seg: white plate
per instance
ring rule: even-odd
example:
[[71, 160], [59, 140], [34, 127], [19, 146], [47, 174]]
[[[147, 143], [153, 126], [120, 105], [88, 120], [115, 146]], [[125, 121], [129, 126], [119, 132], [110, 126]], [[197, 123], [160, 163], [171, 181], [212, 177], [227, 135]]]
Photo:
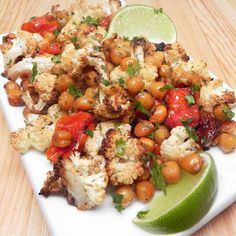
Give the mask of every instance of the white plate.
[[[75, 207], [68, 205], [64, 197], [52, 196], [45, 198], [38, 195], [45, 179], [47, 171], [51, 170], [52, 166], [46, 158], [44, 154], [34, 151], [32, 151], [20, 157], [25, 168], [37, 199], [52, 234], [56, 236], [63, 236], [67, 235], [72, 236], [77, 235], [95, 236], [93, 235], [116, 236], [126, 235], [133, 236], [149, 236], [154, 234], [144, 231], [132, 223], [131, 219], [145, 206], [143, 204], [136, 202], [129, 207], [120, 214], [114, 208], [112, 204], [112, 198], [108, 196], [103, 204], [95, 209], [87, 211], [78, 211]], [[209, 151], [213, 156], [216, 162], [219, 180], [219, 188], [217, 197], [214, 204], [206, 216], [198, 223], [188, 230], [174, 235], [177, 236], [190, 235], [199, 229], [236, 200], [236, 157], [235, 153], [225, 155], [217, 148], [213, 148]], [[22, 112], [22, 108], [11, 107], [8, 103], [3, 85], [6, 83], [6, 79], [0, 76], [0, 103], [10, 130], [12, 131], [24, 126]], [[1, 55], [0, 58], [0, 73], [3, 72], [3, 63]]]

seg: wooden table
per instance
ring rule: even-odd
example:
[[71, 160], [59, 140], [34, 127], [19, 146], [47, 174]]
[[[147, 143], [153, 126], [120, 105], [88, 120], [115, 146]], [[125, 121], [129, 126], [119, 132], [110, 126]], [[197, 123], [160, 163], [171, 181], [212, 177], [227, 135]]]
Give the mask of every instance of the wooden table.
[[[184, 46], [188, 53], [195, 59], [202, 59], [208, 62], [210, 70], [236, 89], [236, 0], [132, 0], [128, 0], [127, 3], [143, 3], [163, 8], [174, 21], [177, 29], [178, 39]], [[19, 158], [19, 153], [13, 150], [9, 144], [8, 131], [3, 114], [0, 112], [0, 131], [1, 135], [0, 142], [0, 171], [1, 175], [0, 182], [0, 235], [9, 236], [18, 236], [24, 235], [35, 236], [50, 235], [37, 203], [26, 175]], [[0, 33], [10, 32], [19, 29], [21, 24], [32, 16], [44, 14], [49, 10], [51, 5], [61, 1], [29, 0], [0, 0]], [[211, 236], [215, 235], [226, 236], [236, 235], [236, 203], [223, 212], [198, 232], [194, 236], [206, 235]], [[74, 0], [65, 0], [60, 2], [62, 7], [69, 6]]]

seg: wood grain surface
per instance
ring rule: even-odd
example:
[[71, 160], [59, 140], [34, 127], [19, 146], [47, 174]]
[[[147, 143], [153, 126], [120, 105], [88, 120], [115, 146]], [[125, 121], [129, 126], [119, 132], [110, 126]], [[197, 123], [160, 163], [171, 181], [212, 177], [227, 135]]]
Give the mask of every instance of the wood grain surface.
[[[167, 14], [173, 19], [177, 29], [178, 41], [182, 43], [189, 55], [196, 59], [202, 59], [207, 62], [211, 71], [236, 89], [236, 0], [132, 0], [128, 0], [128, 4], [135, 3], [150, 5], [157, 7], [162, 7]], [[19, 153], [13, 150], [9, 144], [8, 131], [3, 114], [0, 111], [0, 171], [1, 175], [0, 180], [0, 235], [9, 236], [46, 236], [50, 234], [34, 196], [25, 172], [21, 164], [19, 157]], [[47, 1], [43, 0], [0, 0], [0, 33], [10, 32], [19, 29], [21, 24], [32, 16], [43, 14], [49, 10], [51, 5], [58, 3], [63, 7], [69, 6], [74, 0], [55, 1], [51, 0]], [[236, 204], [233, 204], [213, 220], [195, 234], [195, 236], [231, 236], [236, 235]]]

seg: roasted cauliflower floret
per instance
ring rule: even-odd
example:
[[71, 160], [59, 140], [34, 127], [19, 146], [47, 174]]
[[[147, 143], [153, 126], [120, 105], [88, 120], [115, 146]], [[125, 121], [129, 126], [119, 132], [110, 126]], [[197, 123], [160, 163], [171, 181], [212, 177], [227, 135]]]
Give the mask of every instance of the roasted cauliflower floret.
[[11, 142], [14, 148], [18, 150], [22, 153], [26, 153], [31, 147], [37, 150], [42, 151], [49, 147], [53, 134], [54, 130], [54, 126], [51, 118], [50, 115], [40, 115], [38, 119], [34, 120], [30, 123], [29, 122], [25, 128], [18, 129], [17, 131], [11, 133], [10, 136]]
[[224, 85], [222, 80], [218, 79], [216, 79], [210, 82], [202, 87], [201, 86], [199, 103], [203, 108], [203, 110], [208, 111], [206, 112], [212, 113], [213, 109], [216, 105], [225, 104], [231, 104], [235, 103], [236, 100], [234, 91], [231, 90], [228, 86]]
[[132, 106], [131, 101], [127, 93], [121, 86], [115, 85], [112, 85], [108, 86], [100, 86], [98, 99], [97, 103], [94, 107], [94, 113], [99, 116], [110, 119], [113, 119], [118, 118], [123, 115], [127, 114], [132, 111]]
[[48, 177], [44, 184], [44, 187], [41, 189], [40, 194], [45, 196], [49, 196], [51, 194], [62, 194], [66, 196], [69, 203], [77, 207], [81, 210], [87, 210], [99, 205], [102, 203], [106, 196], [105, 189], [107, 187], [108, 179], [107, 174], [105, 168], [105, 162], [103, 157], [99, 156], [92, 157], [88, 155], [81, 156], [77, 151], [71, 155], [69, 159], [65, 159], [61, 161], [61, 164], [56, 164], [56, 168], [54, 168], [54, 173], [49, 171]]
[[107, 160], [106, 167], [110, 182], [114, 185], [118, 185], [125, 184], [125, 185], [132, 184], [135, 179], [142, 175], [144, 170], [143, 165], [140, 159], [144, 152], [145, 151], [143, 147], [137, 140], [139, 139], [131, 138], [129, 132], [121, 133], [122, 128], [118, 129], [112, 129], [108, 130], [106, 134], [106, 138], [103, 140], [101, 149], [99, 153], [104, 156], [105, 156]]
[[190, 154], [195, 152], [199, 149], [199, 145], [191, 138], [189, 136], [184, 126], [177, 126], [171, 130], [171, 136], [167, 139], [163, 141], [160, 147], [161, 156], [168, 159], [173, 160], [178, 160], [178, 158], [183, 157]]

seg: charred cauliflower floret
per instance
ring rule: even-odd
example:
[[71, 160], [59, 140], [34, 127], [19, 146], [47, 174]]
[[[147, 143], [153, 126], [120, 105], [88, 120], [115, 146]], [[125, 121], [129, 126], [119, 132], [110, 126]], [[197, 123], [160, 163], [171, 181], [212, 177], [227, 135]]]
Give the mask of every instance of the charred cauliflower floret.
[[77, 151], [71, 155], [69, 159], [65, 159], [61, 161], [61, 163], [56, 164], [56, 169], [54, 166], [54, 171], [49, 172], [43, 188], [41, 189], [40, 194], [47, 197], [51, 194], [62, 194], [66, 196], [69, 203], [77, 207], [81, 210], [87, 210], [99, 205], [102, 203], [106, 196], [105, 189], [107, 187], [108, 179], [107, 174], [105, 168], [105, 162], [103, 157], [99, 156], [92, 157], [89, 155], [80, 156], [80, 155]]
[[115, 85], [112, 85], [108, 86], [100, 86], [98, 98], [97, 103], [94, 107], [94, 113], [99, 116], [106, 118], [111, 119], [119, 118], [120, 116], [128, 114], [132, 110], [132, 106], [131, 101], [127, 93], [121, 86]]
[[54, 126], [51, 118], [50, 115], [42, 115], [36, 120], [34, 120], [30, 123], [24, 128], [19, 129], [16, 131], [11, 133], [10, 136], [11, 142], [14, 148], [18, 150], [22, 153], [26, 153], [31, 147], [37, 150], [42, 151], [49, 147], [53, 134], [54, 130]]
[[116, 129], [112, 129], [108, 130], [106, 134], [106, 138], [103, 140], [101, 149], [99, 153], [107, 158], [106, 169], [109, 177], [109, 181], [114, 185], [118, 185], [125, 184], [125, 185], [132, 184], [135, 179], [142, 175], [144, 170], [143, 165], [140, 159], [144, 152], [143, 146], [139, 143], [137, 139], [130, 137], [130, 132], [121, 133], [122, 128], [122, 124], [121, 127]]
[[169, 65], [174, 66], [182, 62], [185, 62], [189, 60], [189, 58], [186, 53], [185, 49], [178, 43], [176, 42], [177, 43], [170, 44], [166, 44], [166, 45], [164, 49], [165, 60]]
[[173, 160], [178, 160], [178, 158], [183, 157], [190, 154], [195, 152], [199, 149], [199, 145], [191, 138], [189, 136], [184, 126], [177, 126], [171, 130], [171, 136], [167, 139], [163, 141], [160, 147], [161, 156], [168, 159]]
[[189, 86], [193, 85], [197, 85], [202, 86], [208, 83], [211, 79], [211, 77], [208, 70], [207, 65], [204, 61], [200, 61], [190, 60], [187, 62], [183, 62], [178, 65], [173, 69], [173, 73], [172, 77], [175, 84], [183, 84]]
[[203, 108], [203, 110], [208, 111], [206, 112], [212, 113], [213, 109], [216, 105], [225, 104], [231, 104], [235, 103], [236, 100], [234, 91], [232, 91], [229, 87], [224, 84], [223, 85], [223, 81], [219, 79], [215, 79], [215, 80], [209, 82], [208, 84], [201, 87], [200, 92], [200, 96], [199, 103]]

